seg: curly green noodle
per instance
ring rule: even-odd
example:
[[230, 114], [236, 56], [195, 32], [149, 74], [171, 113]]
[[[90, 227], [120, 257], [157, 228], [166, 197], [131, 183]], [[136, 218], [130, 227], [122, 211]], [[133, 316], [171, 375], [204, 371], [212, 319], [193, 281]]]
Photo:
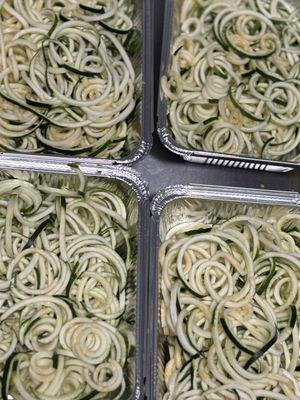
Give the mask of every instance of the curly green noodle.
[[300, 310], [300, 215], [291, 212], [279, 216], [270, 214], [267, 218], [239, 214], [228, 219], [208, 224], [196, 214], [189, 223], [177, 223], [168, 233], [160, 248], [159, 259], [161, 270], [161, 327], [166, 339], [164, 379], [165, 387], [164, 400], [185, 400], [232, 399], [255, 400], [259, 398], [286, 400], [297, 400], [300, 395], [300, 359], [299, 354], [300, 346], [298, 317]]
[[135, 286], [135, 258], [131, 246], [134, 236], [130, 214], [130, 203], [121, 190], [97, 179], [88, 179], [78, 170], [78, 175], [70, 181], [58, 177], [54, 179], [44, 176], [28, 177], [19, 173], [13, 178], [1, 178], [0, 184], [0, 374], [2, 382], [1, 399], [6, 400], [10, 394], [15, 400], [70, 400], [88, 398], [127, 398], [131, 390], [131, 380], [135, 342], [132, 292]]
[[19, 1], [1, 0], [0, 8], [0, 149], [8, 151], [27, 153], [54, 152], [70, 155], [120, 159], [134, 150], [139, 142], [139, 131], [133, 121], [140, 94], [138, 82], [132, 61], [134, 54], [133, 48], [139, 40], [137, 29], [134, 25], [135, 9], [131, 0], [111, 0], [83, 2], [70, 0], [62, 2], [51, 0], [25, 0]]
[[299, 11], [288, 2], [273, 0], [262, 1], [244, 0], [185, 0], [180, 3], [180, 15], [179, 26], [171, 47], [171, 59], [168, 72], [161, 80], [161, 87], [168, 101], [168, 119], [171, 132], [176, 142], [185, 148], [232, 154], [241, 154], [271, 159], [297, 160], [300, 140], [300, 96], [299, 92], [300, 78], [300, 28]]

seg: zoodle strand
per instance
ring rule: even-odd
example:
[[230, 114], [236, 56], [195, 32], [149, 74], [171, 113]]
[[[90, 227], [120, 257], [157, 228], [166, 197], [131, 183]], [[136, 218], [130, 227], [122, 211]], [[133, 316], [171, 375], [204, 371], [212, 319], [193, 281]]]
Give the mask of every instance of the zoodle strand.
[[71, 177], [73, 181], [62, 178], [51, 178], [43, 176], [24, 176], [22, 180], [17, 177], [0, 180], [0, 375], [1, 399], [7, 400], [9, 395], [18, 400], [33, 400], [116, 399], [127, 398], [131, 390], [130, 376], [133, 372], [135, 348], [134, 315], [135, 260], [131, 247], [133, 236], [128, 220], [129, 204], [125, 196], [114, 187], [93, 178], [88, 179], [78, 171], [78, 177]]
[[83, 2], [69, 0], [62, 2], [51, 0], [24, 0], [20, 1], [2, 0], [0, 4], [0, 149], [25, 153], [56, 152], [69, 155], [92, 156], [107, 158], [120, 158], [136, 144], [138, 134], [130, 121], [135, 110], [138, 97], [135, 72], [131, 60], [134, 55], [134, 48], [137, 44], [137, 29], [133, 26], [134, 7], [131, 1], [113, 0]]
[[202, 223], [196, 217], [195, 222], [178, 225], [168, 234], [160, 249], [159, 259], [161, 268], [161, 325], [165, 340], [163, 348], [165, 394], [163, 400], [258, 400], [298, 400], [300, 396], [300, 337], [298, 317], [300, 308], [299, 298], [300, 262], [300, 215], [292, 212], [279, 217], [271, 216], [267, 218], [239, 215], [210, 224]]
[[162, 89], [168, 100], [168, 118], [170, 128], [176, 142], [185, 148], [232, 154], [242, 154], [270, 159], [299, 160], [300, 124], [300, 26], [299, 11], [289, 2], [274, 0], [259, 1], [249, 0], [184, 0], [181, 6], [179, 32], [172, 44], [169, 70], [161, 82]]

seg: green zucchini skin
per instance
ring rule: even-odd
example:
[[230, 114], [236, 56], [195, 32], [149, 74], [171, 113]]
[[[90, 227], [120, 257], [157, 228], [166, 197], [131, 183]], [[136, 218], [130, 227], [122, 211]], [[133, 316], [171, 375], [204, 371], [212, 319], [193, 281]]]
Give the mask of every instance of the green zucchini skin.
[[[260, 206], [247, 205], [240, 208], [225, 201], [213, 206], [208, 202], [201, 202], [201, 212], [198, 205], [192, 202], [184, 205], [185, 209], [183, 216], [179, 221], [168, 221], [159, 252], [160, 276], [160, 333], [164, 340], [159, 365], [164, 365], [165, 398], [170, 399], [182, 396], [186, 399], [203, 398], [247, 398], [272, 398], [272, 392], [265, 381], [265, 373], [273, 368], [296, 381], [299, 368], [299, 354], [298, 293], [299, 243], [297, 239], [300, 231], [299, 211], [282, 208], [280, 213], [275, 205], [259, 213]], [[285, 390], [281, 387], [280, 380], [274, 379], [273, 386], [285, 399]], [[171, 210], [176, 216], [182, 209], [176, 208]], [[281, 346], [287, 350], [283, 353], [277, 351]], [[286, 287], [282, 288], [283, 282], [290, 282]], [[252, 376], [251, 386], [246, 385]], [[226, 380], [230, 372], [231, 378]]]
[[[136, 276], [136, 246], [134, 226], [129, 227], [128, 216], [134, 209], [129, 206], [128, 194], [114, 182], [92, 177], [87, 178], [77, 164], [69, 164], [75, 174], [71, 177], [9, 172], [7, 178], [0, 178], [1, 207], [5, 202], [8, 217], [0, 233], [4, 236], [2, 252], [10, 255], [4, 277], [1, 272], [1, 293], [8, 296], [1, 304], [0, 325], [0, 356], [1, 398], [22, 397], [25, 392], [36, 398], [44, 396], [59, 397], [67, 395], [73, 398], [91, 399], [101, 397], [124, 400], [132, 395], [134, 388], [131, 379], [136, 359], [136, 311], [127, 305], [130, 300], [135, 304]], [[106, 296], [107, 301], [100, 307], [93, 297], [96, 292]], [[97, 378], [97, 369], [107, 371], [104, 387], [101, 377]], [[63, 370], [66, 378], [57, 380], [54, 388], [53, 382]], [[69, 379], [78, 379], [78, 386], [69, 386]], [[36, 374], [36, 379], [32, 380], [31, 371]], [[75, 337], [81, 337], [80, 344]], [[83, 289], [84, 296], [79, 295]]]
[[[161, 89], [167, 104], [167, 118], [166, 125], [170, 134], [180, 148], [211, 153], [248, 156], [263, 159], [299, 162], [299, 132], [300, 110], [298, 45], [289, 36], [288, 29], [294, 29], [295, 35], [299, 35], [295, 7], [283, 6], [270, 0], [270, 7], [263, 4], [262, 0], [251, 1], [243, 0], [236, 4], [212, 0], [208, 3], [202, 0], [193, 5], [184, 0], [176, 13], [180, 11], [177, 34], [172, 38], [169, 65], [161, 79]], [[209, 129], [202, 128], [209, 122]]]
[[[109, 5], [93, 6], [79, 3], [74, 7], [57, 1], [51, 9], [35, 3], [34, 12], [38, 21], [45, 21], [37, 27], [27, 6], [20, 9], [14, 4], [11, 11], [22, 21], [27, 21], [25, 26], [20, 28], [20, 38], [22, 45], [18, 43], [10, 49], [11, 38], [9, 33], [4, 33], [4, 51], [6, 55], [12, 51], [13, 64], [4, 60], [5, 72], [0, 81], [0, 109], [9, 109], [0, 115], [0, 148], [10, 152], [39, 153], [57, 153], [70, 156], [93, 157], [107, 159], [121, 159], [132, 153], [139, 145], [141, 136], [139, 115], [142, 93], [138, 88], [141, 75], [136, 76], [136, 68], [132, 61], [140, 54], [143, 43], [140, 29], [134, 25], [135, 5], [126, 0], [115, 7]], [[9, 27], [11, 21], [4, 11], [3, 23]], [[20, 51], [24, 56], [22, 61], [19, 56]], [[25, 50], [19, 49], [23, 46]]]

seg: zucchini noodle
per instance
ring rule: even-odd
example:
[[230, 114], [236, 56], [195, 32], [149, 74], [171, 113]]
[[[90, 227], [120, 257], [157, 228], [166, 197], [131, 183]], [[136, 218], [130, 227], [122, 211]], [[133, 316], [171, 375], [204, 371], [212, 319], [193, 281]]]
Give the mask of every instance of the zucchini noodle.
[[134, 228], [130, 215], [133, 204], [128, 196], [112, 184], [92, 178], [88, 179], [74, 167], [79, 175], [70, 178], [15, 174], [0, 179], [0, 361], [1, 399], [6, 400], [11, 396], [17, 400], [32, 400], [117, 399], [128, 399], [131, 394], [135, 349], [135, 279]]
[[267, 218], [239, 214], [228, 219], [214, 217], [213, 223], [208, 223], [209, 218], [202, 219], [199, 214], [194, 216], [189, 212], [190, 222], [177, 224], [168, 232], [160, 248], [159, 257], [161, 272], [161, 309], [160, 316], [163, 338], [162, 357], [164, 364], [164, 400], [254, 400], [261, 399], [296, 400], [300, 398], [300, 337], [298, 317], [300, 310], [300, 216], [292, 210], [288, 213], [275, 215], [271, 213]]
[[133, 123], [139, 98], [138, 80], [131, 60], [138, 50], [140, 36], [134, 25], [135, 8], [130, 0], [108, 0], [84, 2], [69, 0], [63, 2], [51, 0], [24, 0], [20, 1], [6, 0], [0, 2], [0, 144], [1, 150], [25, 153], [53, 152], [77, 156], [91, 156], [116, 159], [122, 158], [135, 149], [139, 141], [139, 130]]
[[171, 56], [169, 70], [161, 81], [161, 87], [168, 101], [168, 123], [175, 141], [184, 148], [231, 154], [240, 154], [276, 160], [299, 161], [300, 124], [300, 27], [299, 10], [287, 2], [275, 0], [258, 1], [248, 0], [185, 0], [179, 3], [181, 10], [175, 37], [171, 46]]

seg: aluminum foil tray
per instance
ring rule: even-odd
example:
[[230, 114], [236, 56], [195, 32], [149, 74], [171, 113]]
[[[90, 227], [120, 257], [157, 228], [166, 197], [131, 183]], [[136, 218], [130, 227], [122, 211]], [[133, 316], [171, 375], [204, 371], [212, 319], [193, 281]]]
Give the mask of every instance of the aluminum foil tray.
[[[115, 164], [130, 165], [136, 162], [147, 154], [150, 150], [152, 146], [152, 136], [154, 128], [153, 107], [153, 46], [152, 35], [153, 31], [152, 26], [152, 9], [153, 5], [151, 0], [132, 0], [136, 8], [136, 15], [134, 21], [134, 26], [141, 32], [140, 45], [137, 54], [131, 58], [137, 79], [136, 88], [140, 95], [140, 100], [133, 114], [133, 116], [129, 125], [129, 129], [134, 129], [140, 134], [140, 140], [126, 157], [119, 159], [104, 159], [93, 157], [85, 157], [61, 155], [57, 153], [49, 153], [45, 152], [40, 154], [25, 154], [17, 153], [18, 155], [29, 161], [34, 160], [38, 162], [44, 161], [48, 163], [57, 163], [65, 164], [69, 162], [76, 162], [81, 164], [98, 165], [110, 165]], [[16, 153], [0, 152], [0, 156], [11, 154], [16, 154]]]
[[161, 296], [160, 285], [161, 273], [158, 260], [158, 254], [161, 243], [165, 240], [167, 233], [173, 228], [179, 224], [190, 221], [195, 213], [208, 222], [210, 218], [221, 217], [225, 215], [231, 217], [240, 213], [262, 217], [267, 216], [275, 210], [280, 214], [292, 211], [300, 213], [300, 194], [292, 192], [272, 191], [215, 186], [199, 185], [180, 186], [169, 187], [160, 191], [154, 198], [151, 205], [151, 247], [149, 289], [151, 296], [150, 319], [148, 351], [150, 357], [147, 374], [151, 378], [148, 393], [150, 400], [162, 400], [165, 392], [164, 377], [165, 357], [164, 347], [165, 337], [162, 332], [159, 307]]
[[[147, 305], [145, 296], [147, 272], [148, 268], [148, 253], [146, 241], [146, 235], [148, 231], [149, 213], [149, 198], [148, 187], [139, 174], [135, 172], [130, 168], [117, 166], [103, 166], [93, 168], [83, 167], [79, 168], [89, 181], [91, 178], [95, 184], [108, 189], [125, 197], [129, 212], [128, 217], [130, 230], [134, 239], [133, 244], [135, 256], [135, 272], [130, 282], [130, 291], [129, 289], [126, 297], [127, 307], [125, 313], [129, 313], [133, 318], [135, 337], [135, 355], [132, 359], [132, 363], [128, 369], [130, 372], [128, 378], [131, 386], [128, 391], [128, 396], [123, 400], [140, 400], [144, 398], [146, 361], [145, 357], [146, 335], [146, 317]], [[78, 187], [78, 177], [73, 165], [52, 164], [27, 162], [28, 160], [19, 161], [9, 158], [7, 159], [0, 159], [0, 176], [6, 178], [15, 178], [22, 179], [23, 176], [30, 179], [42, 175], [53, 184], [59, 183], [67, 181], [70, 186]]]
[[[157, 113], [158, 118], [157, 129], [158, 134], [164, 146], [172, 152], [181, 156], [184, 160], [196, 163], [228, 167], [270, 171], [275, 172], [286, 172], [296, 168], [300, 168], [300, 164], [296, 162], [292, 162], [287, 160], [271, 160], [242, 155], [236, 155], [198, 150], [189, 149], [182, 146], [175, 142], [169, 128], [167, 114], [167, 100], [161, 90], [159, 90], [159, 95]], [[165, 8], [163, 32], [160, 79], [168, 72], [170, 59], [170, 48], [175, 37], [179, 30], [179, 20], [181, 0], [165, 0]], [[296, 4], [294, 0], [289, 0], [291, 4]], [[297, 155], [300, 151], [300, 145], [297, 148]]]

